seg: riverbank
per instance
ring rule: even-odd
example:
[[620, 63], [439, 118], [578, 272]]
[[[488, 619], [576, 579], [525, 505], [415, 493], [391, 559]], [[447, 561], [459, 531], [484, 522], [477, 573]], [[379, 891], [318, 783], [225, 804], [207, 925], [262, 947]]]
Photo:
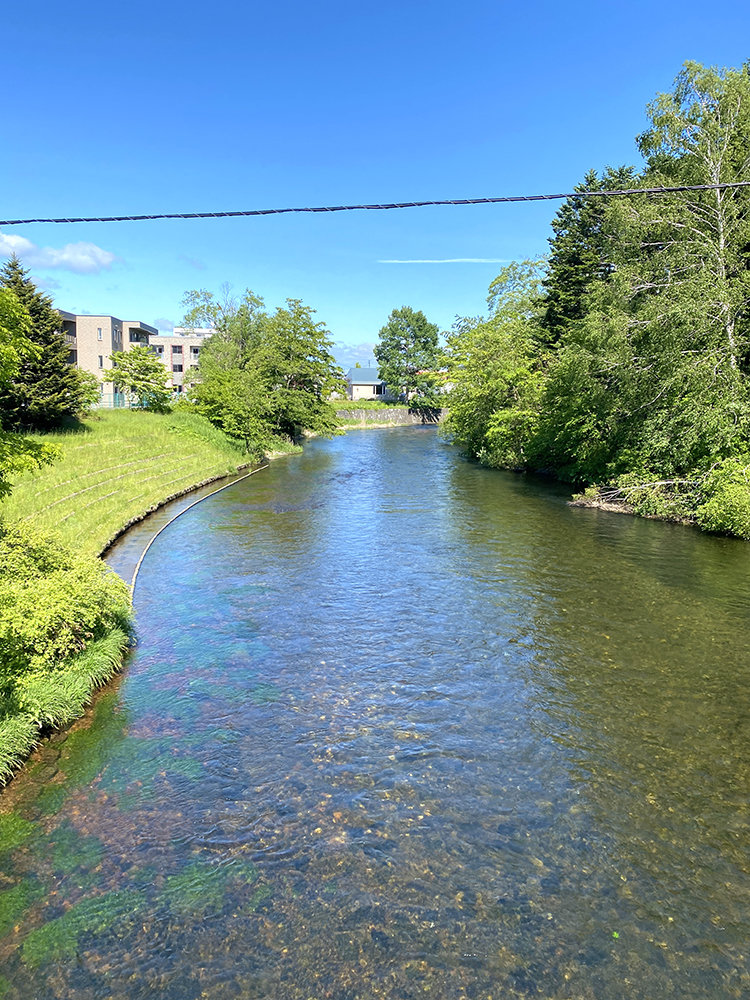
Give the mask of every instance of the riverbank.
[[75, 545], [89, 555], [99, 555], [132, 519], [204, 481], [236, 472], [247, 460], [240, 448], [202, 417], [185, 411], [165, 414], [126, 410], [101, 411], [85, 419], [72, 430], [43, 436], [44, 441], [58, 446], [62, 458], [40, 471], [17, 478], [11, 495], [0, 508], [5, 521], [33, 523], [36, 528], [55, 533], [63, 542]]
[[132, 613], [128, 588], [98, 557], [133, 524], [173, 499], [248, 468], [247, 457], [238, 446], [199, 415], [183, 412], [163, 414], [124, 410], [101, 411], [67, 431], [43, 437], [58, 448], [61, 458], [41, 471], [18, 477], [11, 495], [0, 507], [0, 784], [8, 779], [33, 749], [44, 729], [64, 727], [81, 715], [94, 690], [109, 679], [121, 666], [132, 637]]

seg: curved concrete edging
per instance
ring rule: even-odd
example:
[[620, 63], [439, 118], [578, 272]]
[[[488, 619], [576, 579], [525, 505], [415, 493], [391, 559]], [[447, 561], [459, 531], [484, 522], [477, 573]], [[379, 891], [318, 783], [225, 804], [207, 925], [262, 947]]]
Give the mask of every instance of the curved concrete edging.
[[[251, 463], [247, 463], [237, 467], [236, 472], [222, 473], [208, 478], [178, 491], [168, 496], [149, 507], [141, 513], [136, 515], [131, 518], [111, 536], [98, 553], [98, 557], [102, 558], [131, 528], [140, 523], [169, 504], [206, 486], [218, 481], [237, 475]], [[239, 479], [232, 479], [233, 483]]]
[[145, 557], [151, 546], [163, 531], [189, 510], [206, 499], [269, 467], [268, 463], [250, 471], [244, 475], [200, 497], [179, 511], [157, 530], [147, 543], [138, 560], [130, 583], [131, 599], [134, 593], [139, 571]]

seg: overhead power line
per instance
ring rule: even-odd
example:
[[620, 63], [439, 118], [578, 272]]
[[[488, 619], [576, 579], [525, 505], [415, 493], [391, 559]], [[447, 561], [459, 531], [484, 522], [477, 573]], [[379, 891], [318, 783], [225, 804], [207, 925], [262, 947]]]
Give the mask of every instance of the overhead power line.
[[619, 196], [730, 189], [750, 186], [750, 180], [715, 184], [669, 186], [612, 190], [587, 190], [565, 193], [436, 200], [329, 206], [276, 208], [233, 211], [145, 214], [137, 215], [14, 219], [0, 220], [0, 226], [10, 226], [37, 223], [69, 224], [74, 223], [114, 222], [133, 222], [159, 220], [224, 218], [309, 213], [325, 213], [349, 211], [377, 211], [435, 206], [454, 206], [561, 200], [572, 198], [607, 198]]

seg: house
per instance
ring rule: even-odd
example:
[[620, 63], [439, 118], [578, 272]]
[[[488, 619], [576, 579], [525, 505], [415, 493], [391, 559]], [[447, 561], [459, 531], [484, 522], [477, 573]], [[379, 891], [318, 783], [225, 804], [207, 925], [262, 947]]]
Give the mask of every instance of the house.
[[354, 401], [376, 399], [389, 400], [394, 398], [390, 392], [384, 380], [380, 378], [378, 369], [374, 367], [362, 368], [354, 368], [349, 370], [346, 375], [347, 389], [347, 398]]

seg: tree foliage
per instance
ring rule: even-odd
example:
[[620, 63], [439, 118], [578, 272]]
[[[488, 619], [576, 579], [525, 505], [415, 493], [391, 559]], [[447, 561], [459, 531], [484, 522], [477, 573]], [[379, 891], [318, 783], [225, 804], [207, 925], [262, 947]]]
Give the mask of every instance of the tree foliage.
[[423, 313], [405, 306], [400, 309], [394, 309], [379, 332], [379, 342], [373, 351], [378, 362], [380, 376], [392, 391], [403, 396], [412, 405], [436, 405], [437, 370], [440, 365], [440, 351], [438, 345], [439, 328], [434, 324], [429, 322]]
[[[548, 347], [558, 343], [570, 324], [582, 319], [586, 312], [586, 297], [595, 282], [606, 282], [622, 262], [625, 249], [620, 239], [610, 205], [605, 198], [573, 197], [566, 200], [552, 221], [553, 237], [544, 285], [545, 295], [539, 323], [541, 340]], [[630, 188], [637, 183], [634, 167], [606, 168], [600, 179], [595, 170], [589, 170], [575, 191], [600, 191]]]
[[544, 357], [539, 354], [536, 338], [538, 326], [540, 279], [543, 269], [541, 262], [526, 262], [508, 265], [493, 282], [488, 294], [489, 316], [457, 321], [447, 343], [448, 381], [451, 386], [448, 430], [467, 452], [492, 466], [518, 469], [526, 467], [530, 459], [529, 448], [534, 439], [539, 419], [539, 395], [543, 382]]
[[170, 391], [167, 387], [167, 374], [163, 364], [150, 348], [143, 346], [135, 346], [128, 351], [115, 353], [109, 356], [115, 367], [103, 375], [103, 379], [113, 383], [117, 389], [124, 392], [141, 407], [159, 412], [167, 411], [170, 400]]
[[25, 334], [37, 350], [23, 352], [13, 376], [0, 388], [0, 418], [5, 429], [48, 430], [58, 425], [67, 417], [73, 417], [86, 407], [88, 393], [78, 370], [69, 363], [70, 352], [62, 334], [62, 318], [54, 308], [51, 298], [38, 290], [16, 256], [12, 256], [0, 270], [0, 286], [12, 292], [28, 314], [29, 322]]
[[216, 331], [202, 348], [198, 369], [198, 379], [189, 396], [202, 412], [225, 431], [243, 442], [247, 451], [261, 451], [275, 436], [293, 440], [305, 431], [329, 436], [336, 428], [335, 412], [329, 401], [332, 393], [343, 389], [342, 375], [330, 351], [331, 344], [325, 326], [314, 319], [314, 310], [293, 298], [271, 313], [265, 312], [263, 300], [248, 290], [239, 298], [233, 298], [225, 287], [219, 297], [206, 290], [189, 291], [183, 301], [187, 308], [185, 326], [209, 325]]
[[19, 300], [15, 293], [6, 288], [0, 287], [0, 385], [7, 385], [17, 374], [23, 360], [35, 357], [40, 353], [28, 337], [31, 327], [31, 317]]
[[[32, 343], [28, 335], [31, 328], [31, 319], [28, 312], [10, 289], [0, 287], [0, 394], [17, 375], [24, 361], [35, 358], [40, 349]], [[34, 469], [55, 459], [58, 451], [53, 447], [3, 430], [0, 424], [0, 499], [11, 491], [9, 476]]]

